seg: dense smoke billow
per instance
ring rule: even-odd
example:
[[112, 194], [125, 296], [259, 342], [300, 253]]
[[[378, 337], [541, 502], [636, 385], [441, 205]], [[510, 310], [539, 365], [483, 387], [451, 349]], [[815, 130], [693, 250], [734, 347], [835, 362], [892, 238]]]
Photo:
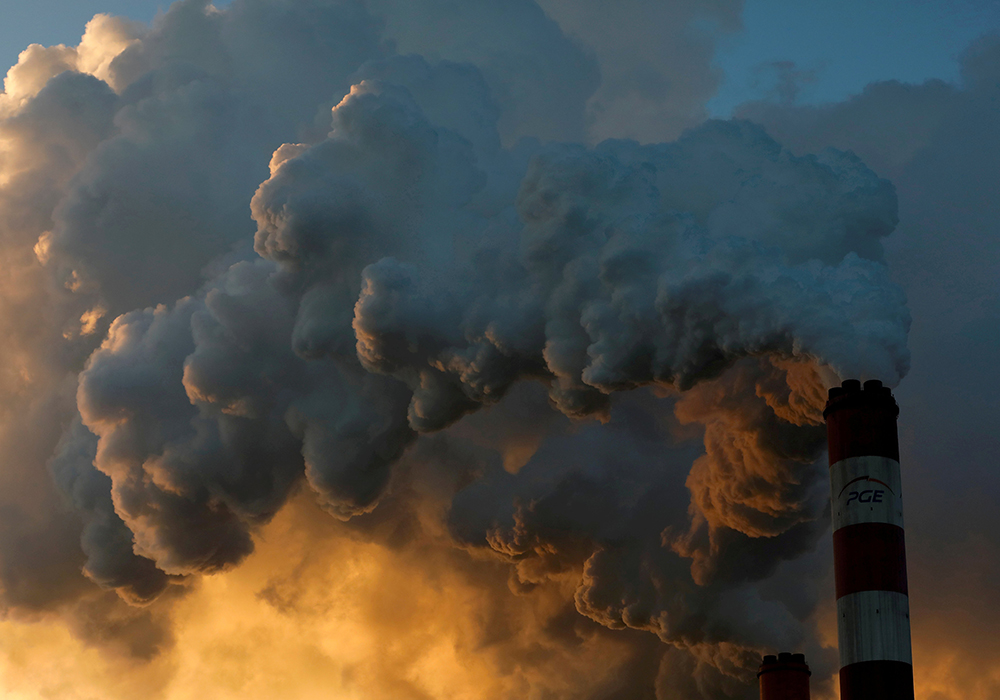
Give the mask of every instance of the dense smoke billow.
[[[29, 47], [8, 74], [0, 101], [0, 242], [6, 261], [0, 309], [4, 346], [0, 555], [2, 606], [13, 615], [61, 614], [87, 641], [149, 660], [171, 651], [171, 606], [207, 575], [236, 568], [256, 549], [263, 528], [306, 491], [345, 537], [426, 556], [426, 566], [456, 571], [498, 610], [519, 597], [549, 611], [527, 628], [540, 652], [510, 656], [531, 687], [508, 686], [511, 697], [750, 697], [758, 654], [793, 648], [807, 651], [821, 693], [835, 663], [814, 617], [826, 565], [806, 559], [827, 529], [822, 413], [826, 387], [849, 375], [897, 384], [909, 369], [907, 298], [890, 276], [881, 242], [897, 227], [896, 189], [846, 149], [795, 155], [749, 121], [699, 121], [699, 104], [718, 81], [703, 61], [675, 100], [628, 81], [653, 39], [606, 63], [556, 22], [586, 24], [591, 3], [476, 0], [461, 6], [445, 38], [434, 18], [456, 9], [449, 2], [238, 0], [221, 11], [203, 1], [179, 1], [149, 27], [98, 15], [77, 47]], [[567, 649], [575, 637], [622, 645], [627, 678], [587, 677], [591, 690], [566, 686]], [[524, 632], [483, 619], [482, 647], [525, 648]], [[691, 23], [708, 11], [682, 2], [663, 19]], [[734, 9], [720, 2], [717, 20], [732, 24]], [[694, 55], [711, 49], [686, 35]], [[644, 143], [605, 136], [674, 139]]]

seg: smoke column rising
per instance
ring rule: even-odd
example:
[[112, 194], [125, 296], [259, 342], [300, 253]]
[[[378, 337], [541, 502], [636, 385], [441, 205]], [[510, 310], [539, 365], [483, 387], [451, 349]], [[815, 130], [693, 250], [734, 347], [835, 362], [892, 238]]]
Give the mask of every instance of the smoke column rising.
[[[706, 122], [663, 144], [616, 140], [585, 144], [589, 112], [637, 95], [603, 88], [596, 59], [533, 2], [468, 2], [454, 20], [469, 41], [439, 41], [406, 13], [432, 25], [443, 4], [246, 1], [219, 10], [203, 2], [178, 2], [149, 27], [98, 15], [77, 47], [29, 47], [8, 74], [0, 101], [0, 242], [8, 260], [0, 317], [10, 340], [5, 349], [0, 576], [4, 610], [14, 620], [58, 620], [86, 643], [143, 664], [151, 693], [184, 698], [184, 659], [206, 639], [238, 638], [239, 612], [228, 605], [215, 630], [195, 612], [226, 598], [219, 586], [252, 587], [241, 599], [276, 631], [294, 621], [327, 636], [326, 619], [354, 620], [358, 658], [329, 667], [346, 696], [446, 697], [751, 697], [759, 653], [793, 646], [805, 650], [821, 687], [836, 663], [814, 617], [825, 565], [807, 557], [827, 529], [822, 417], [825, 388], [840, 376], [878, 377], [895, 385], [909, 369], [909, 311], [885, 264], [882, 242], [897, 226], [896, 190], [849, 151], [794, 155], [749, 121]], [[388, 640], [399, 671], [380, 667], [374, 651]], [[475, 659], [488, 693], [456, 670]], [[451, 644], [425, 653], [427, 626]], [[610, 117], [592, 127], [601, 138], [619, 129]], [[343, 653], [321, 644], [301, 652], [327, 658]], [[681, 99], [676, 124], [692, 119], [691, 104]], [[144, 682], [138, 669], [114, 693]], [[456, 685], [434, 685], [444, 669]]]

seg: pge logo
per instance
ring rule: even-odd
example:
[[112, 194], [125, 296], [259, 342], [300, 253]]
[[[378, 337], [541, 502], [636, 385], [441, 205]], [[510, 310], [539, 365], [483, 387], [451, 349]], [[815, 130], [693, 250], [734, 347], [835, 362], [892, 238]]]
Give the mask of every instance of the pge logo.
[[[880, 489], [869, 489], [858, 491], [850, 491], [846, 505], [848, 505], [855, 501], [862, 503], [882, 503], [884, 498], [885, 491]], [[895, 495], [891, 488], [884, 482], [866, 475], [866, 476], [857, 477], [846, 484], [842, 490], [839, 497], [842, 497], [845, 491], [852, 485], [860, 481], [873, 482], [885, 486], [886, 490]]]
[[852, 501], [856, 500], [861, 503], [879, 503], [883, 502], [884, 490], [865, 490], [863, 491], [854, 491], [850, 492], [847, 504], [848, 506]]

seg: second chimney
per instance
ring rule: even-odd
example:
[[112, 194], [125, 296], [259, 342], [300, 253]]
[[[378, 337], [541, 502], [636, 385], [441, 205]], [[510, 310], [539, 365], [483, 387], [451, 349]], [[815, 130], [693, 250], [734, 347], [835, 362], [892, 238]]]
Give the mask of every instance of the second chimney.
[[795, 654], [784, 652], [777, 656], [771, 655], [764, 656], [757, 675], [760, 683], [760, 700], [810, 700], [810, 689], [809, 678], [811, 674], [803, 654]]

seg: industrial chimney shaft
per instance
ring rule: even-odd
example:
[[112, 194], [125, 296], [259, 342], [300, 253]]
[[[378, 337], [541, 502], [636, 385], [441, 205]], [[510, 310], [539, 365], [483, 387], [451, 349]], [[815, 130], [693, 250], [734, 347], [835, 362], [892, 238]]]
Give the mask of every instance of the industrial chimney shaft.
[[849, 380], [830, 390], [824, 416], [827, 420], [832, 501], [832, 511], [840, 664], [841, 700], [913, 700], [914, 696], [897, 425], [898, 407], [890, 390], [878, 381]]
[[784, 652], [776, 656], [772, 655], [764, 656], [757, 675], [760, 686], [760, 700], [810, 700], [810, 691], [809, 678], [811, 674], [803, 654], [795, 654]]

